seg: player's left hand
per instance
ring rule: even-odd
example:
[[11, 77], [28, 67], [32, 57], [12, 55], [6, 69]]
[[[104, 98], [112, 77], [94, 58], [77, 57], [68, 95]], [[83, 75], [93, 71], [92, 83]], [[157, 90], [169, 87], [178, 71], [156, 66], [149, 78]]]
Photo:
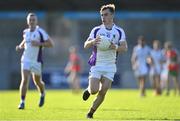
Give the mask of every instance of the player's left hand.
[[36, 41], [31, 41], [31, 45], [34, 46], [41, 46], [41, 43]]
[[119, 46], [111, 42], [111, 46], [110, 44], [109, 48], [112, 49], [116, 50], [118, 47]]

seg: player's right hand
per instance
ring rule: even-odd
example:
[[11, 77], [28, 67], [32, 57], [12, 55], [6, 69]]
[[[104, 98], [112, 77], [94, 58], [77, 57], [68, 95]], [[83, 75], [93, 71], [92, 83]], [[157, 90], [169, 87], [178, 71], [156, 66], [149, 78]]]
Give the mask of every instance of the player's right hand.
[[100, 36], [98, 36], [94, 39], [90, 41], [92, 41], [92, 45], [96, 45], [99, 44], [101, 40]]
[[137, 70], [139, 66], [139, 65], [136, 61], [133, 65], [132, 63], [132, 68], [133, 70]]

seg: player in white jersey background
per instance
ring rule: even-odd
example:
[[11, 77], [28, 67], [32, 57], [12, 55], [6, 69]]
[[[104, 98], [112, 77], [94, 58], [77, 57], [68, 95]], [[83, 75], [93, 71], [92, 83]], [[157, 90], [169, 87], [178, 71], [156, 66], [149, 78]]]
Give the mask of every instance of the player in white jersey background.
[[[89, 75], [89, 84], [88, 88], [84, 91], [83, 96], [83, 100], [87, 100], [91, 94], [95, 94], [98, 93], [88, 113], [87, 114], [87, 118], [93, 118], [94, 113], [104, 100], [107, 91], [111, 86], [111, 84], [113, 80], [114, 75], [116, 72], [116, 63], [117, 53], [119, 52], [123, 52], [127, 51], [127, 45], [125, 35], [123, 29], [115, 25], [113, 21], [114, 18], [115, 8], [114, 4], [109, 4], [101, 7], [100, 11], [102, 23], [103, 24], [93, 29], [92, 30], [88, 38], [84, 44], [85, 49], [93, 47], [93, 51], [91, 56], [89, 60], [89, 65], [90, 63], [91, 67]], [[98, 49], [97, 46], [100, 42], [101, 41], [101, 37], [99, 36], [106, 36], [111, 41], [111, 45], [109, 46], [107, 50], [103, 51]]]
[[150, 65], [150, 80], [152, 81], [152, 85], [154, 90], [154, 95], [160, 95], [161, 93], [160, 76], [163, 69], [163, 65], [162, 65], [164, 61], [165, 58], [164, 58], [162, 50], [160, 47], [160, 41], [158, 40], [154, 40], [153, 43], [153, 48], [150, 53], [150, 59], [149, 57], [150, 61], [148, 62]]
[[38, 23], [38, 19], [35, 13], [29, 13], [27, 16], [27, 22], [28, 28], [23, 31], [23, 38], [22, 42], [18, 45], [16, 46], [16, 50], [18, 51], [22, 49], [24, 49], [24, 51], [21, 60], [21, 80], [20, 89], [21, 101], [18, 107], [20, 109], [24, 109], [25, 107], [25, 101], [26, 93], [28, 88], [29, 78], [31, 74], [34, 82], [36, 86], [40, 92], [40, 96], [39, 107], [42, 107], [44, 103], [45, 95], [45, 85], [43, 81], [42, 80], [42, 48], [45, 47], [52, 47], [53, 45], [53, 41], [45, 31], [37, 25]]
[[139, 36], [138, 39], [138, 44], [134, 47], [131, 59], [132, 67], [134, 71], [136, 77], [138, 81], [140, 90], [140, 96], [145, 96], [145, 82], [148, 75], [149, 68], [148, 67], [147, 63], [147, 59], [150, 55], [150, 50], [151, 50], [149, 46], [146, 45], [145, 40], [143, 36]]

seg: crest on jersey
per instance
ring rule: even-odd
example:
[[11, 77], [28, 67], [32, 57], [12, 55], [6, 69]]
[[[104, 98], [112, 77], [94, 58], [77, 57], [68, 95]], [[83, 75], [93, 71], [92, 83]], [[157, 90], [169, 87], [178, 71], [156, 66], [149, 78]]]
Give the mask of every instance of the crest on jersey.
[[107, 32], [106, 34], [109, 39], [111, 34], [111, 33]]
[[113, 39], [117, 38], [116, 37], [115, 33], [114, 35], [113, 33]]

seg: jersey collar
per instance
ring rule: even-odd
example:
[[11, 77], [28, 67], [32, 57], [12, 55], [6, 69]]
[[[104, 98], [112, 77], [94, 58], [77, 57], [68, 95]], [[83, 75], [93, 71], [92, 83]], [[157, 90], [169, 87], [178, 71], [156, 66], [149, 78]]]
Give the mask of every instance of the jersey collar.
[[30, 29], [29, 27], [29, 32], [34, 32], [40, 27], [37, 25], [34, 31], [30, 31]]
[[103, 23], [102, 26], [103, 28], [109, 31], [113, 29], [115, 25], [113, 22], [113, 25], [111, 29], [105, 27], [105, 25]]

